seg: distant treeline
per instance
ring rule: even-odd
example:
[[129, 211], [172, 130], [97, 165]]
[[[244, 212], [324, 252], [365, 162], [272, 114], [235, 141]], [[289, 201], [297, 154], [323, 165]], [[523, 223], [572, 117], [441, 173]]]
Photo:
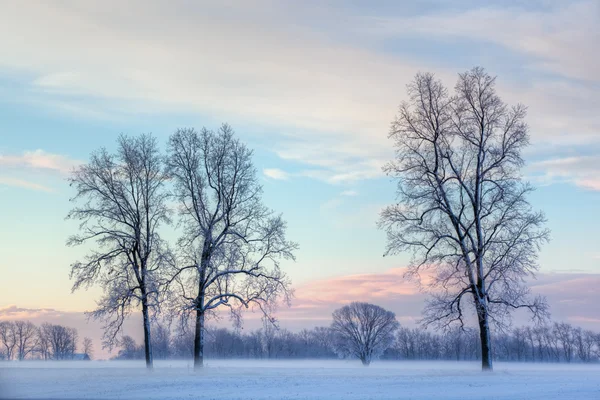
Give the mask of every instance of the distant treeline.
[[53, 360], [67, 360], [77, 358], [92, 358], [92, 341], [88, 338], [83, 338], [82, 353], [77, 354], [78, 333], [77, 329], [49, 323], [44, 323], [39, 327], [28, 321], [0, 321], [0, 360], [21, 360], [30, 359]]
[[[331, 359], [338, 358], [334, 349], [334, 334], [329, 327], [317, 327], [313, 329], [305, 329], [297, 333], [265, 324], [263, 328], [248, 332], [223, 328], [208, 328], [205, 341], [205, 355], [210, 358], [283, 359]], [[495, 335], [494, 359], [502, 361], [551, 362], [598, 362], [600, 358], [600, 333], [575, 327], [567, 323], [555, 323], [550, 325], [517, 328]], [[92, 358], [92, 341], [85, 337], [77, 354], [78, 333], [76, 329], [48, 323], [37, 326], [28, 321], [1, 321], [0, 326], [0, 360], [22, 360], [26, 359], [59, 360], [87, 357]], [[481, 356], [477, 329], [468, 328], [462, 330], [457, 328], [440, 333], [418, 328], [401, 327], [397, 330], [394, 342], [379, 358], [390, 360], [479, 360]], [[166, 325], [156, 324], [153, 330], [153, 351], [155, 359], [184, 359], [193, 357], [193, 330], [170, 330]], [[121, 338], [119, 352], [113, 359], [144, 359], [144, 347], [129, 336]]]
[[[329, 327], [320, 327], [295, 333], [284, 329], [275, 329], [271, 325], [264, 328], [248, 332], [223, 328], [208, 328], [205, 343], [205, 356], [210, 358], [313, 359], [338, 358], [334, 350], [334, 335]], [[494, 360], [502, 361], [551, 362], [597, 362], [600, 358], [600, 334], [572, 326], [567, 323], [555, 323], [551, 325], [515, 328], [505, 333], [496, 334], [493, 351]], [[380, 358], [390, 360], [481, 360], [478, 330], [470, 328], [461, 329], [457, 328], [439, 334], [422, 328], [411, 328], [401, 327], [397, 331], [394, 343], [383, 354]], [[184, 358], [191, 358], [193, 354], [193, 331], [171, 333], [165, 326], [157, 324], [153, 332], [153, 350], [155, 359]], [[130, 336], [125, 336], [118, 354], [114, 359], [142, 359], [144, 355], [143, 346], [137, 344]]]

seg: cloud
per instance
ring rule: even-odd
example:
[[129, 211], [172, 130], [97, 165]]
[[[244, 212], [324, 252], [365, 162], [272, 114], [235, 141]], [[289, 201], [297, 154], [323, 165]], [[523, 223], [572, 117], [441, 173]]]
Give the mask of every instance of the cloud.
[[[16, 187], [39, 191], [50, 192], [54, 192], [54, 189], [46, 185], [35, 182], [31, 180], [32, 172], [36, 178], [38, 174], [53, 174], [64, 175], [68, 173], [81, 162], [62, 155], [45, 152], [44, 150], [39, 149], [32, 151], [25, 151], [21, 154], [0, 154], [0, 166], [4, 174], [0, 176], [0, 185]], [[11, 171], [11, 176], [6, 176], [5, 171]], [[26, 179], [22, 175], [27, 175]]]
[[[427, 295], [419, 291], [417, 283], [404, 277], [405, 268], [394, 268], [384, 272], [338, 276], [306, 282], [296, 287], [291, 307], [280, 307], [277, 314], [282, 327], [298, 331], [304, 328], [329, 325], [331, 321], [331, 313], [336, 309], [353, 301], [363, 301], [373, 303], [395, 312], [398, 320], [405, 326], [415, 326], [421, 317], [421, 312]], [[600, 274], [570, 273], [540, 273], [530, 284], [533, 293], [547, 296], [553, 321], [565, 321], [584, 328], [600, 331], [600, 316], [597, 310], [598, 295], [596, 288], [600, 286]], [[88, 336], [94, 340], [95, 354], [103, 358], [112, 355], [105, 349], [100, 348], [102, 329], [100, 321], [88, 320], [83, 312], [67, 312], [49, 308], [24, 308], [13, 305], [0, 307], [0, 320], [29, 320], [38, 325], [47, 322], [78, 328], [81, 338]], [[125, 322], [124, 333], [133, 336], [139, 344], [143, 338], [139, 313], [135, 313]], [[260, 313], [247, 312], [244, 317], [246, 329], [257, 329], [261, 327]], [[220, 326], [229, 326], [226, 311], [222, 311], [220, 320], [212, 320], [208, 323]], [[516, 326], [530, 323], [528, 316], [524, 314], [516, 314], [514, 322]]]
[[289, 174], [286, 172], [280, 169], [274, 168], [265, 168], [264, 170], [263, 168], [263, 173], [266, 177], [277, 180], [286, 180], [289, 178]]
[[589, 190], [600, 191], [600, 157], [596, 156], [575, 156], [573, 157], [555, 158], [532, 163], [527, 169], [534, 173], [533, 178], [544, 183], [563, 182], [568, 182]]
[[396, 268], [382, 273], [360, 274], [336, 277], [308, 282], [296, 288], [291, 308], [282, 308], [278, 313], [279, 318], [288, 325], [295, 320], [304, 321], [304, 324], [320, 325], [329, 325], [331, 318], [331, 313], [336, 309], [353, 301], [363, 301], [375, 303], [395, 312], [400, 322], [412, 325], [420, 318], [420, 314], [425, 298], [425, 294], [419, 292], [417, 285], [403, 277], [406, 268]]
[[359, 139], [350, 137], [345, 139], [338, 136], [327, 138], [322, 137], [319, 142], [308, 142], [304, 140], [295, 142], [287, 140], [283, 141], [275, 151], [278, 156], [284, 160], [301, 163], [313, 167], [299, 171], [296, 175], [307, 177], [335, 185], [347, 184], [383, 176], [382, 167], [392, 155], [391, 147], [375, 140], [368, 144], [363, 144]]
[[322, 212], [326, 212], [337, 209], [343, 202], [341, 198], [339, 197], [335, 197], [333, 198], [328, 200], [322, 204], [320, 205], [320, 209]]
[[4, 176], [0, 176], [0, 185], [3, 185], [23, 188], [32, 190], [48, 192], [54, 192], [54, 189], [43, 185], [21, 179], [8, 177]]
[[[354, 190], [344, 190], [334, 197], [325, 202], [320, 206], [320, 210], [325, 212], [329, 212], [337, 209], [349, 199], [345, 199], [349, 197], [354, 197], [358, 195], [358, 192]], [[355, 210], [352, 215], [355, 216], [357, 215], [356, 210]]]
[[[291, 309], [281, 309], [281, 318], [309, 320], [312, 315], [317, 321], [330, 321], [331, 311], [353, 301], [365, 301], [380, 305], [395, 312], [402, 323], [413, 325], [421, 318], [421, 312], [427, 295], [419, 291], [417, 283], [404, 277], [405, 268], [394, 268], [385, 272], [342, 276], [308, 282], [296, 288], [295, 297]], [[537, 279], [530, 281], [531, 292], [547, 297], [553, 321], [566, 321], [590, 329], [600, 330], [600, 316], [597, 311], [597, 292], [595, 288], [600, 284], [600, 274], [570, 273], [539, 273]], [[519, 325], [530, 323], [528, 314], [516, 314], [514, 324]]]
[[10, 306], [0, 307], [0, 320], [34, 319], [42, 317], [54, 318], [63, 314], [55, 309], [49, 308], [25, 308], [19, 307], [15, 305], [8, 305]]
[[346, 303], [352, 301], [370, 301], [377, 298], [381, 298], [390, 300], [396, 297], [411, 296], [418, 294], [418, 289], [415, 283], [404, 278], [405, 268], [396, 268], [382, 273], [360, 274], [337, 277], [309, 283], [304, 285], [296, 290], [296, 296], [301, 302], [301, 304], [318, 304], [327, 303], [334, 306]]
[[[408, 17], [393, 15], [362, 18], [361, 27], [362, 31], [386, 39], [406, 40], [433, 39], [444, 46], [454, 49], [458, 46], [471, 48], [474, 53], [484, 52], [496, 60], [498, 52], [496, 45], [508, 52], [507, 57], [518, 55], [519, 68], [511, 67], [515, 78], [500, 72], [498, 85], [500, 95], [509, 103], [521, 103], [530, 106], [528, 119], [535, 144], [541, 149], [549, 145], [579, 144], [600, 141], [600, 117], [597, 112], [600, 105], [600, 100], [596, 94], [600, 85], [600, 53], [596, 50], [600, 35], [598, 20], [600, 5], [597, 1], [550, 2], [544, 7], [531, 8], [513, 7], [481, 7], [458, 11], [440, 8], [428, 14]], [[491, 74], [499, 73], [494, 67], [502, 67], [502, 63], [495, 63], [487, 67]], [[455, 50], [457, 57], [466, 50]], [[477, 59], [485, 59], [479, 53]]]
[[569, 78], [600, 82], [600, 77], [597, 72], [600, 68], [600, 56], [597, 51], [597, 42], [600, 37], [600, 27], [598, 23], [600, 4], [596, 1], [558, 2], [556, 6], [543, 9], [528, 10], [515, 7], [485, 7], [460, 11], [444, 11], [410, 18], [378, 17], [371, 19], [374, 27], [372, 31], [382, 34], [397, 35], [419, 34], [433, 36], [449, 41], [458, 38], [473, 41], [493, 43], [532, 57], [528, 61], [530, 67], [562, 75]]
[[537, 279], [531, 282], [532, 292], [546, 296], [551, 307], [552, 320], [557, 321], [565, 321], [574, 323], [590, 329], [600, 330], [600, 323], [592, 321], [600, 319], [597, 306], [598, 298], [598, 293], [596, 289], [600, 283], [600, 274], [572, 273], [542, 273], [537, 275]]
[[[379, 167], [370, 166], [373, 155], [387, 149], [386, 133], [399, 99], [396, 88], [404, 85], [421, 66], [408, 60], [335, 40], [309, 26], [315, 20], [335, 20], [336, 13], [321, 7], [310, 8], [288, 2], [285, 7], [267, 1], [255, 3], [251, 7], [240, 2], [233, 8], [227, 5], [178, 3], [148, 7], [146, 2], [135, 2], [128, 8], [117, 2], [67, 2], [55, 7], [40, 4], [32, 9], [17, 3], [3, 6], [0, 15], [0, 50], [3, 54], [2, 65], [17, 71], [26, 71], [31, 77], [29, 91], [37, 102], [41, 98], [54, 100], [65, 111], [67, 100], [77, 104], [75, 112], [79, 115], [83, 106], [116, 114], [128, 113], [135, 115], [151, 111], [204, 113], [233, 123], [250, 121], [261, 126], [268, 126], [282, 132], [271, 145], [287, 153], [301, 143], [303, 149], [287, 158], [320, 168], [322, 173], [304, 175], [334, 183], [370, 178], [380, 174]], [[18, 35], [22, 41], [18, 47], [5, 35]], [[362, 161], [357, 164], [348, 159], [347, 154], [356, 154]], [[314, 151], [323, 154], [318, 160], [310, 156]], [[335, 138], [335, 146], [323, 145]], [[330, 166], [328, 160], [336, 160], [336, 166]], [[46, 51], [50, 42], [54, 51]], [[379, 146], [377, 153], [368, 150]], [[148, 26], [161, 26], [157, 31]], [[75, 56], [85, 51], [86, 57]]]
[[[529, 8], [477, 8], [458, 12], [443, 5], [408, 13], [406, 4], [368, 10], [375, 16], [357, 16], [357, 9], [344, 3], [276, 2], [267, 1], [226, 3], [198, 2], [148, 3], [134, 0], [126, 6], [119, 1], [62, 2], [51, 7], [39, 2], [33, 8], [20, 2], [4, 3], [0, 12], [0, 51], [3, 55], [0, 67], [29, 78], [18, 100], [51, 105], [79, 116], [137, 116], [152, 113], [199, 113], [236, 124], [250, 124], [279, 132], [269, 138], [269, 147], [285, 160], [302, 164], [299, 175], [337, 185], [381, 177], [381, 165], [394, 155], [386, 135], [397, 106], [405, 97], [405, 86], [418, 70], [431, 70], [451, 86], [461, 70], [464, 55], [479, 56], [479, 45], [485, 45], [492, 55], [498, 45], [526, 59], [517, 66], [500, 71], [499, 93], [512, 103], [519, 101], [531, 106], [530, 120], [534, 142], [554, 147], [564, 144], [599, 142], [600, 120], [600, 97], [596, 97], [600, 56], [596, 50], [599, 35], [597, 2], [553, 3], [536, 11]], [[444, 61], [427, 59], [420, 50], [409, 50], [421, 40], [435, 43], [438, 48], [460, 45], [454, 57], [446, 57]], [[525, 78], [515, 78], [514, 69], [525, 73]]]
[[45, 170], [65, 174], [71, 171], [71, 169], [80, 163], [80, 161], [74, 160], [62, 155], [49, 153], [39, 149], [32, 151], [26, 151], [19, 155], [4, 155], [0, 154], [0, 166], [16, 168], [24, 168], [38, 170]]

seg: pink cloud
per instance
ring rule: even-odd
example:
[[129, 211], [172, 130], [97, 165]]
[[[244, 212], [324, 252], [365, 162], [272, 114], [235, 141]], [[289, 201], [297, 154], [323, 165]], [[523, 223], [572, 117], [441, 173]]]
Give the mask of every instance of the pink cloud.
[[38, 318], [44, 316], [55, 317], [60, 315], [61, 313], [56, 310], [49, 308], [37, 308], [39, 309], [22, 308], [15, 305], [10, 305], [5, 307], [0, 307], [0, 320], [10, 320], [27, 319], [31, 319]]
[[[417, 283], [404, 278], [405, 268], [395, 268], [382, 273], [365, 274], [342, 276], [310, 282], [296, 288], [296, 295], [290, 308], [282, 308], [278, 314], [282, 322], [295, 326], [303, 322], [314, 320], [312, 325], [329, 324], [333, 310], [352, 301], [363, 301], [375, 303], [395, 312], [399, 321], [404, 324], [413, 325], [420, 319], [422, 310], [427, 294], [420, 291]], [[530, 284], [533, 294], [546, 296], [550, 307], [552, 320], [569, 322], [590, 329], [600, 330], [600, 312], [597, 307], [600, 297], [595, 288], [600, 287], [600, 274], [570, 273], [540, 273]], [[514, 323], [520, 325], [529, 323], [529, 316], [523, 313], [516, 313]]]
[[[280, 307], [277, 314], [281, 327], [295, 331], [316, 326], [326, 326], [330, 324], [332, 311], [352, 301], [363, 301], [375, 303], [394, 312], [401, 324], [414, 327], [421, 316], [421, 312], [427, 295], [419, 291], [417, 283], [404, 278], [405, 268], [395, 268], [382, 273], [376, 273], [341, 276], [309, 282], [297, 287], [291, 307]], [[552, 321], [565, 321], [584, 328], [600, 331], [600, 312], [597, 307], [600, 297], [596, 288], [600, 287], [600, 274], [570, 273], [542, 273], [530, 283], [533, 293], [546, 296], [550, 305]], [[37, 324], [49, 322], [77, 328], [81, 338], [87, 336], [93, 339], [97, 357], [108, 358], [111, 354], [106, 350], [101, 349], [102, 323], [88, 319], [83, 312], [65, 312], [49, 308], [29, 309], [11, 305], [0, 309], [0, 320], [29, 320]], [[141, 326], [139, 313], [134, 313], [128, 320], [124, 328], [124, 333], [131, 335], [141, 344]], [[258, 329], [262, 326], [261, 314], [257, 312], [247, 312], [244, 318], [244, 330]], [[208, 324], [229, 327], [227, 311], [219, 312], [220, 319], [212, 320]], [[518, 326], [529, 323], [528, 315], [517, 312], [513, 323]]]
[[329, 325], [332, 313], [335, 309], [353, 301], [363, 301], [375, 303], [396, 312], [398, 319], [402, 322], [412, 325], [419, 319], [422, 306], [426, 295], [419, 291], [417, 283], [404, 278], [405, 268], [394, 268], [382, 273], [360, 274], [335, 277], [306, 283], [296, 288], [291, 308], [281, 308], [277, 314], [283, 326], [290, 327], [298, 326], [303, 323], [305, 327], [320, 325]]

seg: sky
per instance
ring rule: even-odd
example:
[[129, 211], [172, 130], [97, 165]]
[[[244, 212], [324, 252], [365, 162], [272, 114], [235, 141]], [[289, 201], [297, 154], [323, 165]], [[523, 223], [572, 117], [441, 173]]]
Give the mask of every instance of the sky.
[[600, 4], [596, 1], [376, 1], [178, 1], [63, 1], [47, 2], [0, 2], [0, 275], [0, 319], [65, 320], [94, 338], [100, 337], [98, 323], [87, 323], [82, 312], [93, 308], [100, 292], [96, 289], [71, 293], [70, 266], [86, 249], [65, 247], [66, 238], [77, 231], [77, 224], [65, 220], [73, 193], [66, 181], [69, 171], [100, 147], [114, 149], [118, 134], [153, 133], [164, 146], [169, 135], [180, 127], [215, 128], [227, 121], [250, 148], [264, 188], [264, 202], [288, 220], [288, 236], [300, 245], [296, 261], [283, 264], [297, 292], [291, 308], [280, 310], [281, 323], [292, 328], [327, 324], [332, 310], [351, 300], [373, 301], [395, 311], [401, 323], [411, 324], [419, 318], [424, 295], [401, 275], [409, 261], [408, 254], [384, 258], [385, 235], [375, 227], [379, 211], [395, 199], [395, 184], [382, 173], [381, 166], [394, 155], [387, 133], [400, 103], [406, 99], [406, 84], [420, 71], [433, 72], [451, 88], [459, 73], [480, 65], [497, 78], [497, 91], [508, 104], [526, 104], [532, 145], [526, 150], [524, 176], [538, 188], [530, 198], [532, 205], [546, 214], [552, 240], [540, 252], [540, 273], [532, 291], [547, 296], [554, 318], [600, 331], [599, 291], [600, 277], [600, 101]]

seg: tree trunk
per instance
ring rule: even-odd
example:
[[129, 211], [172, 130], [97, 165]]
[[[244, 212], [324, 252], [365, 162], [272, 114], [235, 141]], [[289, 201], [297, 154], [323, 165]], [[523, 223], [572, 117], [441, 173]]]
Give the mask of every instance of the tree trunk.
[[142, 309], [144, 328], [144, 345], [146, 365], [147, 369], [153, 369], [153, 362], [151, 342], [150, 323], [148, 308], [146, 300], [144, 294], [143, 295], [142, 305]]
[[481, 304], [477, 309], [478, 318], [480, 334], [481, 351], [482, 361], [482, 371], [490, 371], [493, 369], [492, 358], [491, 343], [491, 339], [487, 309], [485, 304]]
[[194, 370], [199, 370], [203, 368], [204, 354], [205, 314], [204, 306], [205, 296], [206, 271], [210, 261], [210, 240], [205, 239], [200, 264], [200, 273], [198, 285], [198, 295], [195, 302], [196, 310], [196, 316], [194, 342]]
[[201, 369], [203, 367], [204, 351], [205, 318], [204, 311], [197, 309], [196, 312], [196, 322], [195, 326], [194, 347], [194, 369], [197, 370]]

